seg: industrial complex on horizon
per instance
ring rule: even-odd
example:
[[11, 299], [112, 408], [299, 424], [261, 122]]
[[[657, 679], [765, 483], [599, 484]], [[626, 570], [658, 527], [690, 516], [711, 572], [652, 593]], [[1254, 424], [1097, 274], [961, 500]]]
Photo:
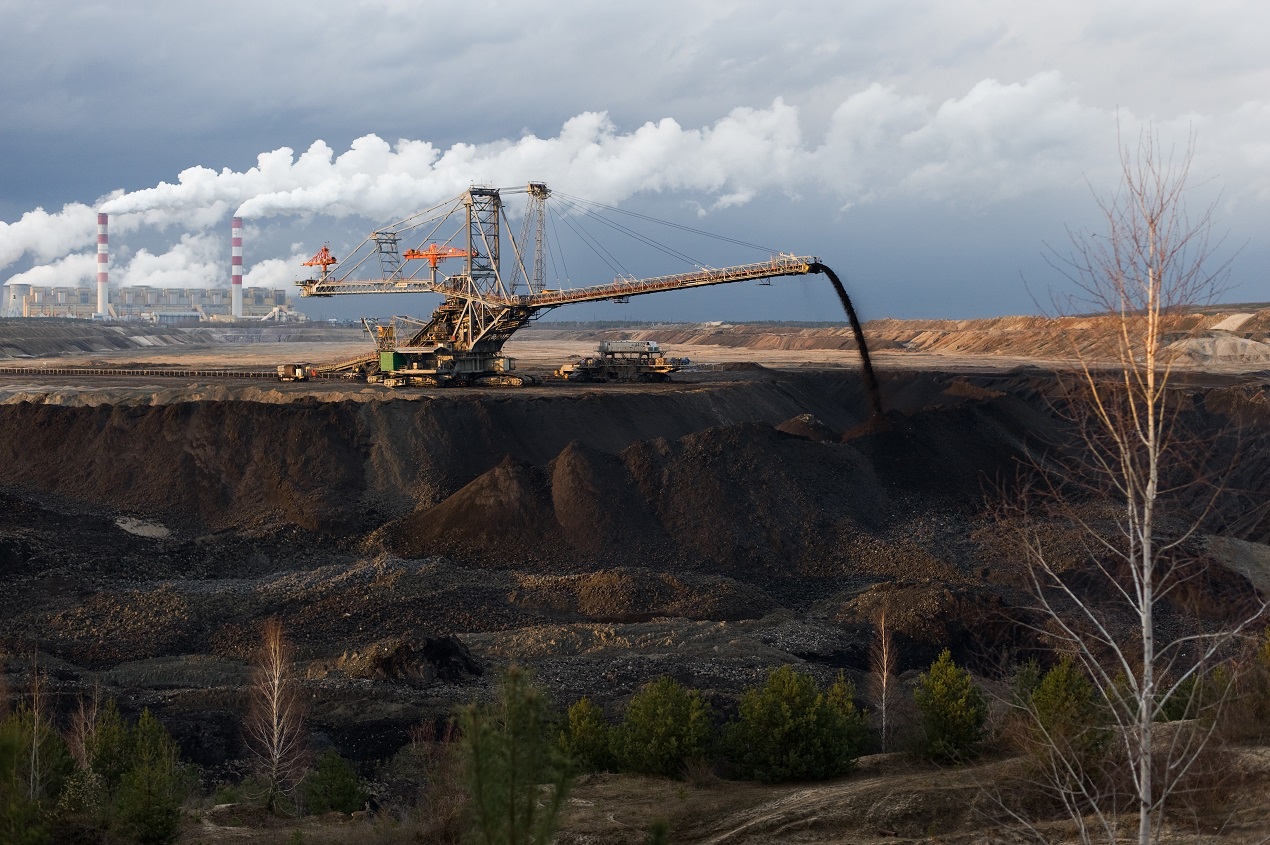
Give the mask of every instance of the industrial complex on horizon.
[[4, 284], [3, 317], [54, 317], [103, 320], [130, 320], [171, 323], [247, 320], [300, 321], [308, 318], [292, 308], [292, 302], [285, 289], [243, 288], [242, 219], [233, 217], [231, 236], [230, 285], [224, 286], [162, 288], [149, 286], [110, 287], [108, 215], [98, 213], [96, 296], [89, 286], [44, 286], [21, 283]]

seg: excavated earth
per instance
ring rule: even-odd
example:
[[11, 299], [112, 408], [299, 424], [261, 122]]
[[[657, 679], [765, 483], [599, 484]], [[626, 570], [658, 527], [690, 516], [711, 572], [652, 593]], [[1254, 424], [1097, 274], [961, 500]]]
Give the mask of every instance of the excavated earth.
[[[512, 660], [529, 666], [560, 704], [588, 694], [615, 713], [638, 684], [664, 673], [701, 688], [722, 708], [774, 664], [796, 661], [823, 677], [864, 672], [875, 612], [887, 607], [900, 644], [901, 672], [923, 667], [944, 647], [980, 670], [1038, 648], [1025, 573], [995, 501], [1071, 445], [1055, 373], [1037, 366], [906, 369], [879, 357], [886, 419], [870, 421], [862, 381], [851, 368], [721, 368], [667, 385], [401, 393], [337, 386], [249, 400], [248, 385], [194, 402], [175, 393], [145, 400], [42, 401], [0, 382], [0, 537], [0, 647], [10, 688], [22, 689], [36, 652], [64, 706], [99, 685], [131, 711], [154, 708], [196, 763], [216, 767], [240, 755], [246, 679], [262, 620], [277, 616], [294, 643], [313, 732], [357, 760], [383, 759], [405, 743], [411, 727], [443, 718], [460, 703], [487, 696], [496, 670]], [[1233, 464], [1232, 493], [1208, 519], [1193, 551], [1206, 561], [1204, 614], [1214, 620], [1270, 583], [1270, 397], [1263, 372], [1217, 375], [1194, 372], [1180, 378], [1175, 400], [1187, 425], [1216, 445], [1212, 466]], [[1056, 543], [1076, 566], [1081, 550]]]

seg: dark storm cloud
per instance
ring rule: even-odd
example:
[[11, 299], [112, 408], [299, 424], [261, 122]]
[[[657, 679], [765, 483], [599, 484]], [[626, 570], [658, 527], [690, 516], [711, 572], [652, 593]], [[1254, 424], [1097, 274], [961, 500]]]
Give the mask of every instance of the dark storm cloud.
[[[862, 229], [875, 233], [869, 248], [906, 255], [893, 302], [909, 304], [919, 288], [935, 310], [944, 294], [927, 281], [955, 270], [963, 294], [943, 301], [1015, 308], [1020, 251], [993, 247], [992, 231], [1034, 222], [1032, 253], [1054, 235], [1074, 197], [1113, 180], [1117, 122], [1130, 135], [1148, 118], [1169, 138], [1200, 137], [1195, 172], [1229, 185], [1225, 200], [1245, 219], [1264, 211], [1270, 193], [1265, 61], [1253, 35], [1267, 14], [1252, 3], [1164, 4], [1170, 13], [1147, 17], [1142, 4], [1082, 2], [1035, 9], [1005, 2], [720, 3], [470, 3], [439, 9], [408, 2], [97, 4], [0, 2], [0, 94], [6, 107], [0, 149], [12, 163], [0, 203], [0, 267], [71, 283], [91, 272], [92, 213], [105, 202], [121, 240], [117, 278], [223, 281], [223, 227], [235, 209], [249, 216], [254, 269], [260, 281], [285, 282], [310, 249], [295, 242], [356, 241], [366, 230], [479, 181], [510, 185], [537, 178], [610, 203], [641, 200], [665, 217], [696, 207], [719, 223], [770, 235], [760, 242], [814, 241], [834, 247]], [[317, 234], [270, 222], [290, 215], [316, 215]], [[937, 248], [941, 228], [961, 230], [957, 249]], [[885, 231], [871, 225], [873, 214], [897, 223]], [[1168, 43], [1168, 63], [1152, 49]], [[153, 242], [129, 248], [127, 236]]]

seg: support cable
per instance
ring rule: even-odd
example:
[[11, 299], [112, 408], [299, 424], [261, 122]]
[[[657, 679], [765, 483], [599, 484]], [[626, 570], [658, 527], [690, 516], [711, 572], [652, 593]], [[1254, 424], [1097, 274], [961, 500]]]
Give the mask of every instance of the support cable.
[[622, 265], [620, 261], [580, 225], [580, 221], [576, 221], [567, 215], [563, 219], [566, 225], [580, 237], [583, 241], [616, 275], [632, 276]]
[[742, 246], [769, 253], [779, 253], [777, 249], [756, 244], [675, 223], [646, 215], [578, 197], [553, 190], [553, 195], [565, 198], [582, 204], [594, 206], [650, 222], [718, 240], [735, 245]]
[[597, 221], [650, 247], [658, 250], [678, 260], [683, 261], [699, 268], [703, 266], [697, 259], [621, 224], [611, 220], [593, 211], [567, 200], [562, 200], [571, 208]]
[[[552, 263], [552, 267], [558, 283], [563, 271], [563, 278], [568, 282], [569, 276], [563, 250], [560, 245], [559, 238], [554, 225], [548, 225], [547, 230], [548, 256]], [[549, 206], [544, 209], [548, 216], [549, 224], [554, 222], [554, 210]], [[560, 269], [556, 268], [556, 253], [559, 253]]]

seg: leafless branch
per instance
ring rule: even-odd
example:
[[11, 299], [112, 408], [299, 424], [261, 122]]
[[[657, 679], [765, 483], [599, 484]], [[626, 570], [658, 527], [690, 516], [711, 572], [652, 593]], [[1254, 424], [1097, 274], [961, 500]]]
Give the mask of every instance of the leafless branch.
[[875, 636], [870, 649], [870, 663], [869, 684], [877, 707], [880, 720], [880, 735], [881, 751], [886, 752], [889, 746], [890, 728], [888, 721], [891, 703], [899, 683], [896, 676], [897, 658], [896, 648], [887, 619], [887, 611], [884, 606], [877, 614], [875, 620]]
[[278, 810], [282, 799], [291, 797], [308, 770], [309, 762], [304, 731], [304, 709], [297, 695], [291, 672], [291, 653], [279, 621], [271, 618], [263, 625], [261, 646], [255, 663], [250, 690], [250, 708], [244, 726], [248, 747], [255, 759], [256, 769], [265, 787], [264, 804], [270, 812]]
[[[1165, 813], [1185, 792], [1214, 737], [1216, 714], [1231, 695], [1232, 682], [1203, 702], [1206, 721], [1160, 733], [1165, 709], [1210, 684], [1218, 667], [1230, 666], [1244, 632], [1265, 613], [1265, 601], [1251, 596], [1245, 613], [1234, 619], [1186, 618], [1178, 604], [1204, 587], [1206, 570], [1195, 545], [1225, 494], [1221, 484], [1209, 480], [1211, 444], [1191, 435], [1173, 378], [1189, 332], [1185, 308], [1211, 302], [1224, 288], [1230, 262], [1215, 259], [1212, 205], [1192, 215], [1186, 205], [1194, 138], [1181, 151], [1165, 148], [1151, 130], [1121, 150], [1121, 185], [1098, 203], [1107, 229], [1099, 233], [1070, 232], [1070, 251], [1048, 257], [1074, 289], [1066, 310], [1099, 312], [1090, 334], [1070, 333], [1073, 375], [1061, 382], [1058, 402], [1074, 436], [1070, 449], [1043, 468], [1006, 515], [1029, 566], [1030, 587], [1044, 623], [1036, 629], [1077, 662], [1094, 685], [1108, 731], [1107, 754], [1091, 772], [1089, 758], [1076, 753], [1067, 737], [1047, 733], [1039, 718], [1030, 718], [1038, 778], [1079, 826], [1081, 840], [1159, 842]], [[1083, 537], [1084, 559], [1074, 564], [1055, 555], [1046, 527], [1061, 525]]]

